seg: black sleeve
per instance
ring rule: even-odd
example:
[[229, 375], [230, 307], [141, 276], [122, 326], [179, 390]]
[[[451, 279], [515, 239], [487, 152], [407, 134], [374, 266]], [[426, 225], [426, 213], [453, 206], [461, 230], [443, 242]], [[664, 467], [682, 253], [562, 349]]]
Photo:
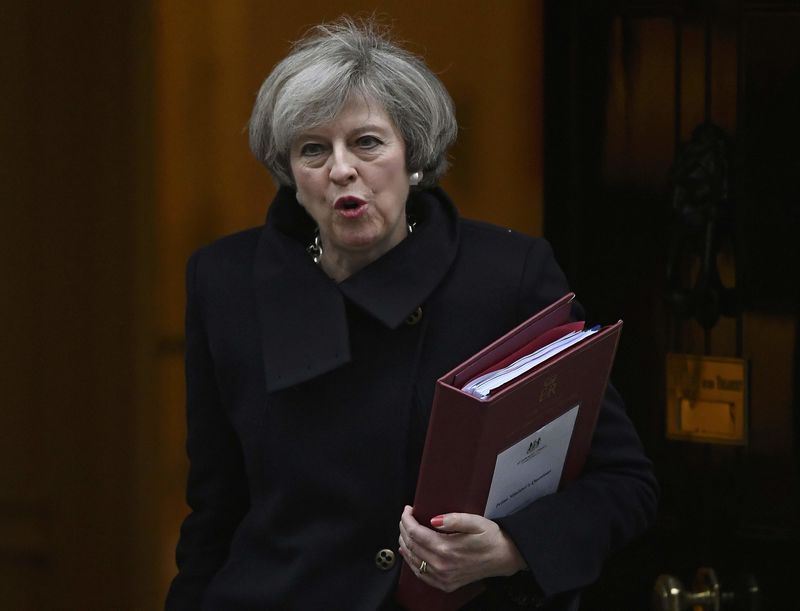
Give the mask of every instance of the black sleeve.
[[226, 560], [232, 535], [247, 509], [249, 499], [240, 443], [224, 410], [216, 380], [213, 360], [209, 347], [200, 286], [199, 256], [195, 254], [188, 263], [186, 279], [187, 287], [185, 367], [187, 397], [187, 452], [190, 464], [187, 486], [187, 503], [192, 511], [183, 522], [176, 553], [178, 572], [171, 585], [166, 602], [166, 611], [198, 610], [209, 582]]
[[[559, 593], [581, 589], [596, 580], [608, 555], [645, 530], [653, 519], [657, 505], [658, 489], [651, 463], [645, 455], [638, 436], [625, 412], [622, 399], [610, 384], [601, 407], [585, 470], [582, 475], [559, 492], [542, 498], [514, 514], [497, 520], [516, 544], [529, 567], [529, 591], [542, 593], [546, 598]], [[520, 299], [523, 308], [532, 313], [568, 292], [568, 285], [552, 254], [550, 247], [544, 240], [536, 240], [530, 250], [521, 284]], [[579, 316], [583, 313], [578, 306], [575, 313]]]

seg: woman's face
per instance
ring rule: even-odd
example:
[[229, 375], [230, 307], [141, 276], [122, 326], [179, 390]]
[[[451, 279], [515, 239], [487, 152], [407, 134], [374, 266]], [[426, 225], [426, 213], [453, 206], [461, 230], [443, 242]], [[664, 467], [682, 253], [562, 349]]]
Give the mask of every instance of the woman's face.
[[322, 263], [355, 264], [360, 267], [378, 258], [401, 241], [407, 234], [405, 207], [409, 191], [409, 179], [405, 165], [405, 145], [394, 124], [379, 104], [362, 96], [353, 96], [332, 121], [300, 133], [291, 145], [290, 162], [297, 189], [297, 199], [318, 225], [324, 253]]

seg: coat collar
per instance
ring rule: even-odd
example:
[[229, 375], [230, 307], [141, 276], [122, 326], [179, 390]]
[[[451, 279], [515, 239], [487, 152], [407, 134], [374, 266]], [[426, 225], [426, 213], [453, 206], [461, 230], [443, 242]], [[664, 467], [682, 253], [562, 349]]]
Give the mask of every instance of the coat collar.
[[456, 210], [444, 192], [439, 188], [413, 192], [407, 205], [408, 212], [417, 222], [413, 233], [380, 258], [339, 284], [330, 279], [311, 259], [305, 249], [313, 238], [314, 222], [296, 202], [293, 191], [281, 187], [272, 203], [257, 248], [254, 272], [267, 390], [273, 392], [301, 383], [350, 362], [349, 332], [345, 303], [345, 298], [391, 329], [397, 328], [419, 306], [423, 304], [447, 273], [455, 257], [458, 246], [458, 218]]

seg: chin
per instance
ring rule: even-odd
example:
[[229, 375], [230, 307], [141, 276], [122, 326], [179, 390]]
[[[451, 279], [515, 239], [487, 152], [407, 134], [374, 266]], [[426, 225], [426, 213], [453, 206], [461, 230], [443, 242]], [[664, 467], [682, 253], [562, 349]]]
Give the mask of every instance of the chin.
[[367, 252], [376, 248], [381, 244], [381, 240], [377, 239], [351, 239], [342, 241], [342, 249], [353, 252]]
[[337, 237], [337, 241], [344, 249], [355, 249], [360, 250], [369, 249], [376, 246], [387, 239], [385, 235], [377, 235], [373, 232], [365, 231], [347, 231], [340, 233]]

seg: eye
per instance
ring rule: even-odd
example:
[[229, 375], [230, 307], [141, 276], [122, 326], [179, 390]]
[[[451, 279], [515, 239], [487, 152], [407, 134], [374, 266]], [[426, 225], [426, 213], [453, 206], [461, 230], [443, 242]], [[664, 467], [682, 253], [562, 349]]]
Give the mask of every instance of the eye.
[[307, 143], [302, 145], [300, 149], [300, 155], [304, 157], [315, 157], [321, 154], [324, 150], [322, 145], [318, 143]]
[[371, 150], [383, 144], [381, 140], [374, 136], [370, 135], [364, 135], [359, 137], [356, 141], [358, 147], [364, 150]]

